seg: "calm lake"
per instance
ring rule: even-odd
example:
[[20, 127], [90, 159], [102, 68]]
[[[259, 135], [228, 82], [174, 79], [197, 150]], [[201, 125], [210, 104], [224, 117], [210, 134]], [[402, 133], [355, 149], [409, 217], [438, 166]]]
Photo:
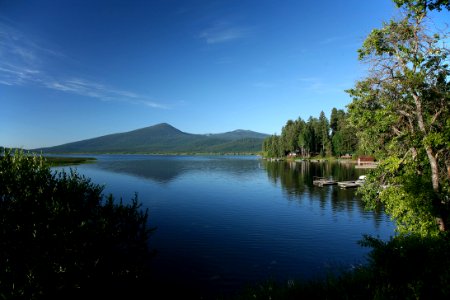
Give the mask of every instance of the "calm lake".
[[163, 156], [141, 155], [98, 155], [96, 163], [73, 167], [80, 173], [91, 178], [94, 183], [105, 185], [105, 193], [112, 193], [116, 199], [122, 197], [125, 202], [137, 194], [144, 207], [149, 209], [149, 224], [158, 228], [150, 238], [150, 247], [158, 251], [152, 263], [156, 281], [162, 285], [187, 287], [204, 292], [215, 291], [226, 293], [240, 288], [246, 284], [271, 279], [282, 281], [297, 278], [314, 278], [337, 268], [348, 269], [365, 261], [365, 255], [369, 250], [356, 244], [365, 233], [385, 239], [394, 234], [394, 225], [383, 212], [365, 211], [363, 203], [355, 194], [355, 189], [342, 190], [336, 186], [316, 187], [312, 185], [313, 176], [331, 177], [337, 180], [353, 180], [368, 171], [354, 168], [353, 164], [309, 162], [268, 162], [255, 156]]

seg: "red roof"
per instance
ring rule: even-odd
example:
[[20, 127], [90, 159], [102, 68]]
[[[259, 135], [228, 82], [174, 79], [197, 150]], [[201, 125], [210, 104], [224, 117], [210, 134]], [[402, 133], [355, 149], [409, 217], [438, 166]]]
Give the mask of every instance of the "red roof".
[[357, 158], [361, 161], [375, 161], [375, 158], [371, 156], [366, 155], [362, 155]]

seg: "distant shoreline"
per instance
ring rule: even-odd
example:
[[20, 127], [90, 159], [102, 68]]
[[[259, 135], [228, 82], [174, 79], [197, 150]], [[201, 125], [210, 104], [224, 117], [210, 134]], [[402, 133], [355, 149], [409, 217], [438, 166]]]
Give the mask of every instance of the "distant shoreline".
[[96, 158], [90, 157], [59, 157], [45, 156], [44, 154], [43, 158], [44, 158], [46, 164], [51, 167], [61, 166], [74, 165], [84, 164], [88, 163], [92, 163], [96, 161]]
[[52, 155], [56, 155], [60, 156], [67, 155], [150, 155], [173, 156], [178, 156], [176, 155], [183, 156], [240, 156], [244, 155], [255, 156], [261, 156], [261, 154], [256, 152], [97, 152], [72, 152], [58, 153], [42, 153], [43, 156], [48, 157]]

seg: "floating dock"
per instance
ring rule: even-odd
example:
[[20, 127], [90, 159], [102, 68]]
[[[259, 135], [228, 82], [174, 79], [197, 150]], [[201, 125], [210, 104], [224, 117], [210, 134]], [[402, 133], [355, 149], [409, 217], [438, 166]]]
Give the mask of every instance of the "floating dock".
[[361, 184], [356, 182], [357, 181], [342, 181], [337, 183], [340, 188], [355, 188], [361, 186]]
[[361, 175], [357, 180], [351, 181], [347, 181], [337, 182], [338, 186], [341, 188], [356, 188], [364, 184], [366, 177], [365, 175]]
[[313, 184], [317, 186], [320, 186], [333, 185], [337, 184], [337, 181], [331, 179], [320, 177], [314, 177], [313, 180]]

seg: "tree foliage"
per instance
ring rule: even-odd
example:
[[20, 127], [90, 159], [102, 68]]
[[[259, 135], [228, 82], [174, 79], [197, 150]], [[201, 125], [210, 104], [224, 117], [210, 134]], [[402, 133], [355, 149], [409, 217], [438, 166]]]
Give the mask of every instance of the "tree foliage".
[[411, 14], [419, 15], [422, 14], [426, 14], [427, 10], [436, 10], [440, 11], [443, 8], [450, 10], [450, 1], [448, 0], [394, 0], [394, 1], [398, 7], [404, 7]]
[[366, 271], [369, 275], [364, 285], [369, 287], [372, 295], [363, 298], [376, 299], [445, 299], [450, 297], [450, 287], [448, 283], [450, 279], [450, 240], [448, 234], [442, 234], [438, 236], [422, 236], [417, 234], [395, 236], [388, 241], [384, 241], [371, 237], [366, 236], [360, 243], [364, 246], [373, 248], [369, 254], [368, 265], [361, 270]]
[[354, 129], [350, 125], [348, 121], [348, 114], [344, 110], [340, 109], [333, 108], [330, 118], [331, 138], [332, 151], [334, 155], [339, 156], [345, 154], [354, 153], [356, 148], [357, 148], [358, 142]]
[[425, 25], [428, 9], [439, 9], [443, 6], [448, 8], [448, 1], [398, 1], [397, 5], [405, 10], [405, 18], [385, 23], [381, 29], [374, 29], [368, 36], [359, 52], [359, 58], [370, 65], [369, 77], [358, 82], [354, 88], [348, 91], [354, 101], [348, 106], [350, 115], [349, 119], [352, 125], [357, 128], [361, 147], [364, 151], [372, 153], [385, 161], [369, 179], [370, 183], [364, 189], [364, 198], [372, 207], [379, 201], [385, 204], [387, 210], [397, 221], [401, 232], [416, 231], [426, 234], [446, 229], [449, 209], [450, 153], [450, 86], [449, 51], [443, 42], [447, 34], [440, 35], [429, 31]]
[[349, 126], [348, 115], [344, 111], [333, 108], [331, 115], [330, 122], [323, 111], [320, 114], [319, 118], [309, 117], [306, 122], [300, 118], [294, 121], [289, 119], [282, 128], [280, 136], [274, 135], [265, 139], [263, 146], [263, 151], [267, 157], [281, 157], [291, 153], [304, 157], [309, 157], [319, 155], [323, 156], [340, 155], [347, 153], [352, 153], [356, 150], [357, 144], [356, 136], [353, 129]]
[[135, 197], [130, 204], [116, 203], [111, 195], [104, 198], [102, 192], [103, 188], [74, 172], [53, 172], [46, 166], [43, 158], [16, 151], [14, 154], [7, 152], [0, 156], [0, 264], [2, 268], [0, 275], [0, 297], [6, 299], [19, 299], [78, 298], [84, 296], [115, 296], [120, 291], [131, 287], [146, 274], [151, 253], [148, 248], [148, 240], [151, 230], [147, 225], [148, 213], [141, 210]]

